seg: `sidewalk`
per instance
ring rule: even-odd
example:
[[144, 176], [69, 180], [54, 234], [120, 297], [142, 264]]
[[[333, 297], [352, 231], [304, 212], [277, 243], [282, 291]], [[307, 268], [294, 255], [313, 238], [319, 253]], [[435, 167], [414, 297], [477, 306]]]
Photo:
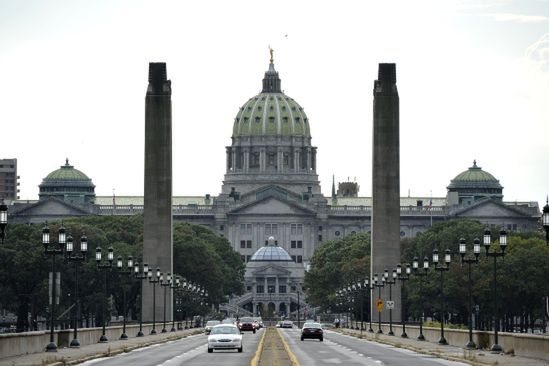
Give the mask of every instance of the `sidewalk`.
[[[509, 354], [491, 354], [489, 350], [469, 350], [451, 345], [443, 346], [435, 342], [425, 341], [419, 341], [414, 338], [402, 338], [398, 336], [389, 336], [385, 334], [370, 333], [366, 331], [362, 331], [362, 338], [368, 340], [391, 345], [396, 347], [408, 349], [416, 352], [431, 355], [448, 360], [465, 362], [477, 366], [491, 365], [506, 366], [530, 366], [549, 365], [548, 361], [536, 359], [516, 356]], [[344, 334], [360, 337], [360, 330], [341, 328], [337, 329], [333, 328], [331, 330]]]
[[40, 366], [53, 365], [51, 366], [72, 365], [89, 360], [101, 357], [111, 356], [143, 347], [171, 340], [183, 338], [194, 334], [203, 333], [203, 328], [197, 328], [174, 332], [162, 333], [124, 340], [114, 340], [107, 343], [99, 343], [78, 348], [61, 348], [56, 352], [43, 352], [20, 356], [5, 358], [0, 358], [0, 366], [32, 366], [36, 365]]

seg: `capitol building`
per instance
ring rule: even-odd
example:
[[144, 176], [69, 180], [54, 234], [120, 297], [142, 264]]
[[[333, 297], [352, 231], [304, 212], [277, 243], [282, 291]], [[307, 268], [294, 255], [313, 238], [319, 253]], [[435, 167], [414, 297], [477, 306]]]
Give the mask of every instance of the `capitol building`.
[[[225, 165], [225, 175], [218, 196], [173, 196], [173, 219], [205, 226], [227, 239], [246, 264], [245, 285], [246, 293], [227, 305], [241, 313], [258, 314], [267, 306], [276, 313], [287, 314], [296, 310], [298, 301], [305, 306], [302, 285], [305, 271], [316, 248], [326, 241], [337, 239], [356, 233], [365, 233], [371, 230], [372, 198], [360, 196], [358, 182], [332, 182], [331, 194], [326, 195], [321, 192], [317, 171], [317, 147], [313, 146], [312, 133], [314, 126], [298, 102], [282, 92], [280, 78], [272, 59], [263, 79], [261, 92], [245, 101], [238, 110], [234, 119], [230, 146], [226, 146]], [[539, 224], [540, 210], [537, 202], [505, 202], [501, 182], [474, 162], [470, 167], [456, 167], [457, 176], [449, 179], [446, 197], [400, 197], [400, 238], [411, 238], [438, 222], [465, 218], [479, 221], [487, 225], [505, 226], [508, 231], [523, 232], [537, 231]], [[45, 176], [39, 187], [39, 199], [35, 201], [13, 201], [9, 210], [10, 222], [39, 223], [70, 217], [93, 215], [132, 215], [143, 213], [143, 197], [115, 196], [96, 196], [91, 178], [70, 164], [68, 158], [63, 166]]]

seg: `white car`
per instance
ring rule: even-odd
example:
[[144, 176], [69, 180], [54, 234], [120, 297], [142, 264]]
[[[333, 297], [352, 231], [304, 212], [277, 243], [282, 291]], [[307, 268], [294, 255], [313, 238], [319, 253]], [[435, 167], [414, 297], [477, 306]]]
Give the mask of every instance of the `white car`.
[[230, 324], [220, 324], [211, 328], [210, 334], [208, 337], [208, 353], [212, 353], [214, 349], [237, 349], [239, 353], [243, 351], [242, 344], [242, 335], [240, 331], [236, 325]]

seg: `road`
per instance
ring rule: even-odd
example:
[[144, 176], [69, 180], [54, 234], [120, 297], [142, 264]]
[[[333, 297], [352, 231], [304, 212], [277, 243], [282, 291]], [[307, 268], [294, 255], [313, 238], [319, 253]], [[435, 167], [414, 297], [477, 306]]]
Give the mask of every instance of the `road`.
[[398, 366], [469, 366], [468, 364], [438, 359], [433, 356], [425, 355], [383, 344], [361, 340], [354, 337], [344, 335], [331, 331], [325, 331], [324, 342], [313, 339], [300, 340], [300, 329], [293, 329], [281, 329], [286, 341], [299, 362], [301, 366], [336, 365], [350, 366], [354, 365], [377, 366], [385, 365]]
[[[469, 366], [464, 363], [449, 361], [382, 344], [371, 342], [340, 334], [329, 330], [325, 331], [324, 343], [314, 340], [300, 341], [300, 329], [279, 329], [301, 366], [343, 365], [348, 366], [360, 365], [371, 366]], [[191, 336], [178, 340], [139, 349], [123, 354], [112, 357], [97, 359], [83, 363], [82, 365], [107, 366], [155, 366], [204, 365], [209, 366], [224, 365], [245, 366], [249, 365], [256, 352], [260, 338], [264, 330], [255, 333], [247, 332], [243, 335], [243, 352], [239, 353], [235, 350], [207, 352], [206, 335], [202, 334]]]
[[255, 334], [246, 331], [243, 336], [243, 352], [239, 353], [235, 350], [217, 350], [212, 353], [207, 353], [207, 336], [203, 334], [191, 336], [178, 340], [143, 348], [112, 357], [96, 359], [81, 364], [81, 365], [108, 366], [158, 366], [201, 365], [215, 366], [216, 365], [238, 366], [249, 365], [251, 360], [254, 356], [263, 330], [261, 330]]

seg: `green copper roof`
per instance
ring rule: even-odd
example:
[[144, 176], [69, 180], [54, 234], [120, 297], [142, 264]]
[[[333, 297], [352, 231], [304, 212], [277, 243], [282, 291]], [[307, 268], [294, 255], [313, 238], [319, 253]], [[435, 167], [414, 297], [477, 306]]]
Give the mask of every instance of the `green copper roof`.
[[476, 162], [475, 160], [473, 166], [467, 170], [457, 175], [451, 182], [448, 188], [492, 188], [501, 189], [502, 187], [499, 182], [494, 176], [487, 172], [482, 170], [482, 168], [477, 166]]
[[240, 136], [281, 135], [286, 136], [301, 136], [310, 137], [309, 121], [302, 107], [293, 99], [285, 95], [280, 88], [280, 80], [271, 59], [271, 62], [263, 80], [263, 89], [261, 93], [249, 99], [240, 109], [235, 119], [233, 129], [233, 137]]
[[54, 171], [47, 175], [44, 181], [90, 181], [90, 178], [88, 177], [82, 172], [76, 169], [71, 165], [70, 166], [67, 158], [66, 160], [66, 164], [59, 169]]

